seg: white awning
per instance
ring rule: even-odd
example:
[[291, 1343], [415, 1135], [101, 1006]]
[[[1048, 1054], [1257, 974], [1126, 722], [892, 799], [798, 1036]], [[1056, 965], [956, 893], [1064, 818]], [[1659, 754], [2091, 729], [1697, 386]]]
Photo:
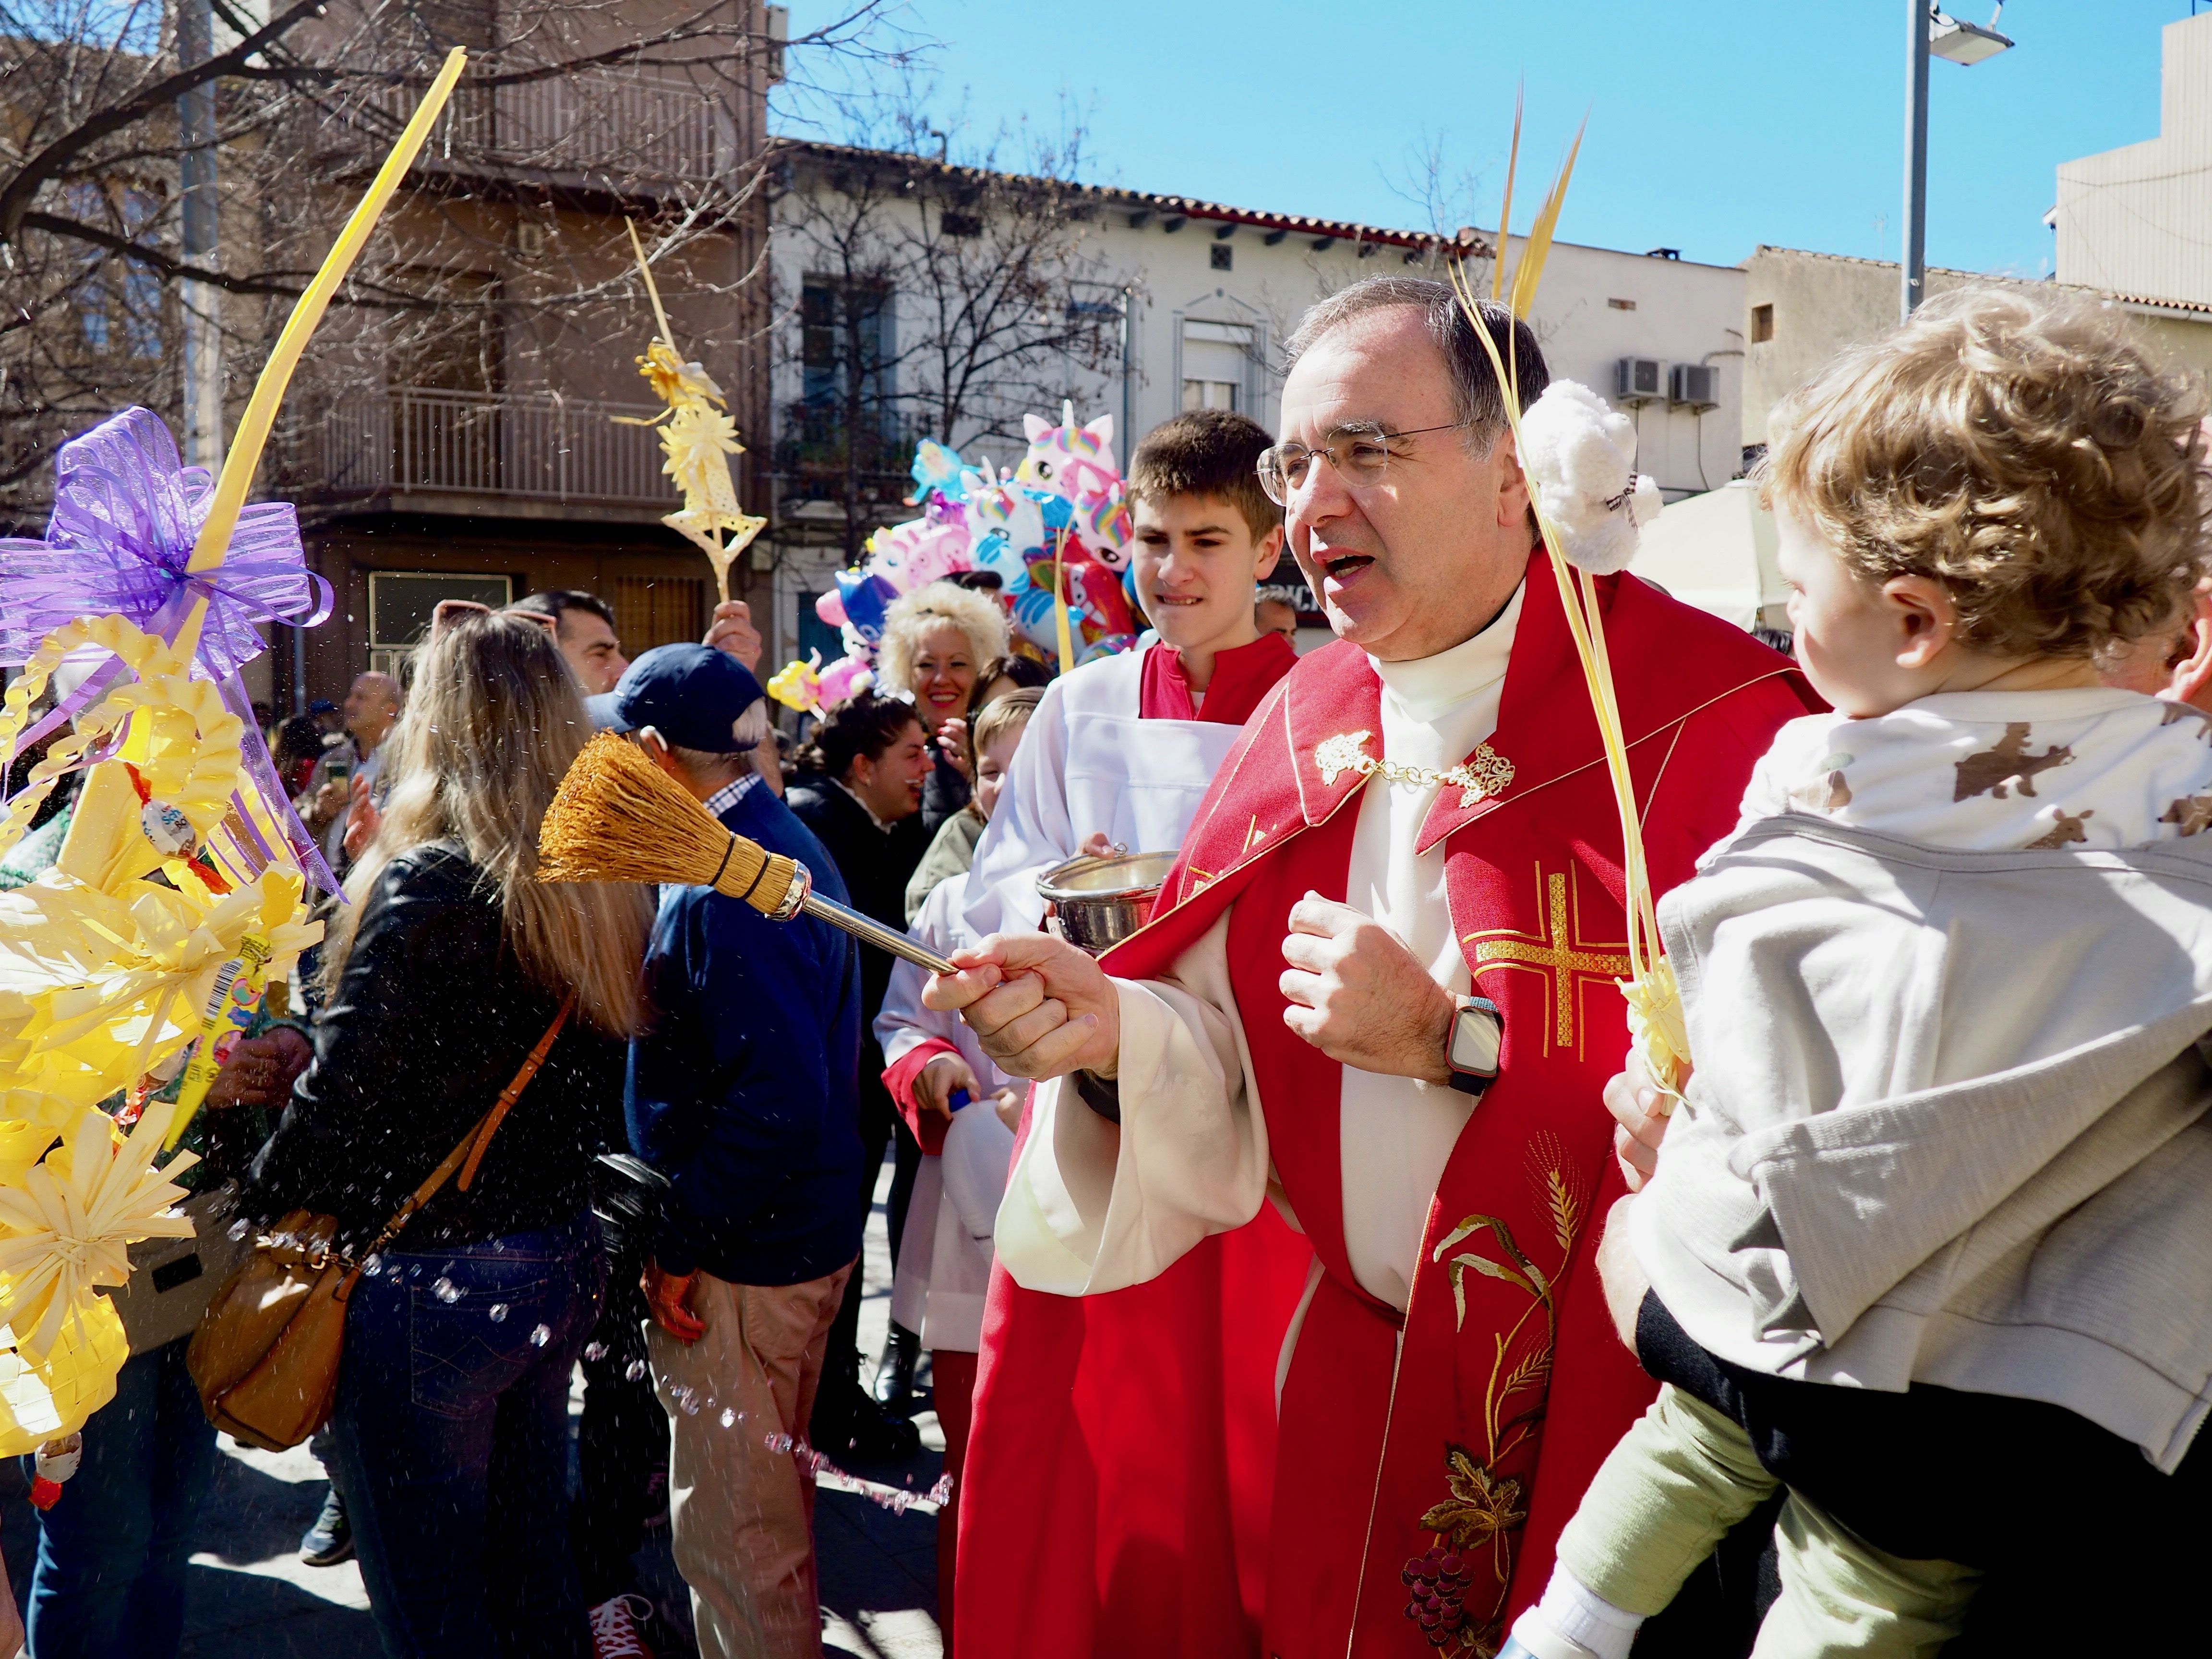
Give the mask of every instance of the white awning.
[[1747, 480], [1735, 480], [1720, 488], [1666, 505], [1656, 521], [1643, 528], [1639, 550], [1631, 568], [1681, 601], [1747, 629], [1759, 624], [1787, 629], [1786, 592], [1778, 570], [1776, 530], [1772, 514], [1761, 506], [1756, 489]]

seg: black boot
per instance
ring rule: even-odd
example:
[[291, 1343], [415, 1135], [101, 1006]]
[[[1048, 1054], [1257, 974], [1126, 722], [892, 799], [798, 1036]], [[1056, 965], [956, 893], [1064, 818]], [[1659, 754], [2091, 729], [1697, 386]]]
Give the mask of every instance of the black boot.
[[920, 1449], [919, 1430], [910, 1422], [890, 1417], [860, 1385], [857, 1355], [849, 1364], [825, 1373], [811, 1417], [811, 1438], [814, 1448], [834, 1462], [894, 1462], [913, 1455]]
[[872, 1393], [887, 1414], [901, 1419], [910, 1417], [916, 1404], [912, 1389], [920, 1352], [918, 1334], [893, 1322], [890, 1325]]

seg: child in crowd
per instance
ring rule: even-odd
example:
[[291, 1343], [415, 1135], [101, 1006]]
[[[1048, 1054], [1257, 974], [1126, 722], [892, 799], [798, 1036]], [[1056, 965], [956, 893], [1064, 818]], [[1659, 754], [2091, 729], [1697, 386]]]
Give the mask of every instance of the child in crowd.
[[[945, 1468], [957, 1485], [967, 1443], [984, 1305], [994, 1256], [992, 1233], [1011, 1158], [1021, 1102], [1012, 1080], [989, 1062], [964, 1021], [921, 1006], [922, 969], [904, 961], [895, 966], [875, 1030], [886, 1061], [884, 1082], [924, 1150], [894, 1280], [891, 1318], [920, 1335], [922, 1346], [933, 1353], [934, 1401], [945, 1441]], [[1024, 689], [1005, 693], [980, 709], [968, 732], [975, 790], [970, 805], [988, 823], [1042, 690]], [[943, 956], [976, 942], [960, 920], [961, 881], [948, 878], [933, 889], [908, 931], [911, 938]], [[957, 1500], [939, 1511], [939, 1626], [951, 1638], [957, 1534]]]
[[1180, 414], [1146, 435], [1133, 454], [1127, 480], [1136, 538], [1132, 564], [1139, 599], [1154, 630], [1136, 649], [1079, 667], [1048, 688], [1000, 811], [976, 847], [965, 921], [975, 935], [1033, 929], [1043, 915], [1036, 878], [1085, 851], [1165, 852], [1177, 848], [1203, 795], [1253, 711], [1297, 659], [1289, 641], [1259, 630], [1255, 619], [1255, 586], [1272, 572], [1282, 551], [1281, 510], [1261, 490], [1255, 468], [1272, 438], [1250, 418], [1220, 410]]
[[[2197, 1049], [2212, 1023], [2212, 724], [2193, 708], [2100, 684], [2100, 663], [2185, 618], [2209, 557], [2204, 400], [2107, 309], [1976, 289], [1935, 301], [1895, 336], [1848, 354], [1785, 405], [1766, 471], [1800, 664], [1836, 712], [1785, 726], [1752, 778], [1740, 825], [1659, 908], [1696, 1062], [1650, 1185], [1616, 1210], [1633, 1262], [1608, 1239], [1608, 1286], [1662, 1394], [1609, 1456], [1561, 1537], [1550, 1586], [1515, 1626], [1506, 1656], [1625, 1659], [1642, 1619], [1662, 1609], [1722, 1535], [1782, 1486], [1781, 1588], [1757, 1655], [1927, 1655], [1959, 1633], [1982, 1574], [2041, 1559], [2111, 1589], [2093, 1648], [2138, 1616], [2127, 1583], [2170, 1582], [2140, 1540], [2204, 1536], [2206, 1458], [2188, 1456], [2212, 1383], [2203, 1288], [2212, 1270], [2212, 1077]], [[2094, 1516], [2051, 1526], [2061, 1489], [2094, 1496]]]
[[[908, 884], [906, 893], [906, 918], [910, 926], [932, 891], [943, 882], [967, 875], [989, 815], [971, 798], [967, 805], [944, 821]], [[1054, 677], [1042, 664], [1025, 656], [1006, 654], [992, 660], [978, 673], [969, 696], [964, 720], [946, 723], [957, 731], [963, 751], [972, 748], [967, 734], [984, 708], [1018, 690], [1034, 689], [1041, 693]]]

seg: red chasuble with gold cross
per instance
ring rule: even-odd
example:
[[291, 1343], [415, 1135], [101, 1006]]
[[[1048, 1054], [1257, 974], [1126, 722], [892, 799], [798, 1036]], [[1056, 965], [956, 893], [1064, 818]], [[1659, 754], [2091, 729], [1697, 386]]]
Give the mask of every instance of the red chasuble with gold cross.
[[[1026, 1291], [994, 1274], [963, 1510], [958, 1643], [963, 1656], [1263, 1654], [1273, 1659], [1489, 1655], [1549, 1573], [1553, 1542], [1601, 1458], [1656, 1390], [1611, 1332], [1593, 1267], [1595, 1227], [1619, 1188], [1601, 1090], [1626, 1053], [1620, 831], [1596, 726], [1547, 558], [1534, 558], [1493, 737], [1468, 761], [1473, 786], [1446, 785], [1420, 832], [1419, 848], [1444, 845], [1447, 896], [1475, 988], [1504, 1012], [1502, 1071], [1459, 1134], [1431, 1206], [1407, 1314], [1372, 1297], [1353, 1277], [1342, 1228], [1340, 1068], [1283, 1025], [1280, 947], [1289, 909], [1306, 890], [1343, 898], [1365, 759], [1378, 758], [1381, 682], [1357, 648], [1338, 644], [1306, 656], [1255, 715], [1202, 805], [1151, 925], [1105, 959], [1117, 977], [1158, 976], [1231, 905], [1228, 956], [1280, 1188], [1322, 1268], [1275, 1396], [1294, 1250], [1275, 1212], [1200, 1248], [1149, 1285], [1080, 1301]], [[1749, 770], [1782, 723], [1819, 706], [1783, 657], [1631, 576], [1598, 584], [1656, 890], [1686, 878], [1698, 854], [1732, 828]]]

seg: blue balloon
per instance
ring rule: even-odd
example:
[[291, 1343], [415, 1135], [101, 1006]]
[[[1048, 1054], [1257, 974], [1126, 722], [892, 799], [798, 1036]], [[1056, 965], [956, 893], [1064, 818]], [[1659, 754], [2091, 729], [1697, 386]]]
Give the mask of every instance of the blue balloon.
[[839, 572], [837, 578], [841, 599], [848, 624], [871, 644], [879, 641], [888, 605], [897, 597], [897, 592], [885, 579], [854, 570]]

